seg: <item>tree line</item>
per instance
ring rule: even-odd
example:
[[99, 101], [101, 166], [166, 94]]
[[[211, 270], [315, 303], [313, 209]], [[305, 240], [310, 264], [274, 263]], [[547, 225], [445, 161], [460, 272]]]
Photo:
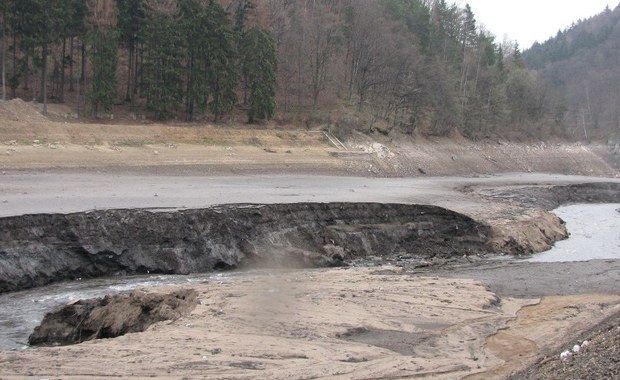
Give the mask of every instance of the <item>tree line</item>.
[[479, 25], [470, 6], [461, 7], [445, 0], [266, 0], [261, 7], [270, 23], [278, 48], [278, 104], [281, 112], [298, 112], [309, 109], [311, 114], [322, 120], [325, 111], [356, 110], [352, 117], [341, 118], [341, 124], [361, 125], [365, 128], [385, 133], [396, 130], [410, 134], [445, 135], [456, 131], [471, 137], [481, 137], [493, 135], [514, 135], [531, 137], [547, 132], [543, 129], [554, 122], [550, 112], [554, 105], [548, 102], [534, 72], [527, 69], [518, 45], [509, 41], [498, 43], [493, 35]]
[[[238, 93], [243, 85], [243, 103], [250, 121], [272, 118], [275, 111], [276, 48], [270, 31], [258, 25], [246, 25], [247, 13], [254, 7], [248, 0], [239, 6], [233, 20], [219, 2], [209, 0], [3, 0], [0, 10], [2, 37], [3, 99], [9, 92], [15, 98], [20, 87], [22, 94], [30, 93], [47, 107], [48, 98], [64, 103], [67, 92], [76, 92], [88, 101], [92, 115], [96, 117], [100, 111], [109, 112], [119, 100], [145, 109], [157, 120], [183, 117], [187, 120], [194, 120], [198, 114], [210, 114], [217, 121], [239, 104]], [[35, 75], [39, 78], [39, 86], [33, 86]]]
[[446, 135], [455, 131], [474, 138], [495, 135], [525, 137], [568, 134], [567, 119], [570, 106], [539, 70], [530, 70], [518, 45], [510, 41], [497, 42], [477, 21], [469, 5], [461, 7], [445, 0], [54, 0], [6, 0], [2, 3], [3, 67], [11, 97], [33, 88], [35, 73], [39, 79], [37, 96], [43, 100], [51, 94], [55, 101], [63, 102], [66, 92], [79, 92], [88, 99], [92, 112], [109, 111], [115, 103], [122, 102], [147, 111], [156, 119], [183, 118], [190, 121], [208, 114], [217, 122], [238, 109], [246, 110], [250, 123], [276, 116], [284, 121], [331, 124], [344, 134], [347, 129], [414, 134]]
[[539, 80], [549, 89], [547, 97], [557, 99], [562, 107], [557, 114], [568, 135], [586, 139], [593, 138], [606, 138], [620, 142], [620, 72], [619, 68], [620, 55], [620, 6], [612, 10], [607, 7], [603, 12], [586, 20], [580, 20], [564, 30], [560, 30], [555, 36], [542, 43], [537, 43], [523, 54], [529, 68], [538, 71]]

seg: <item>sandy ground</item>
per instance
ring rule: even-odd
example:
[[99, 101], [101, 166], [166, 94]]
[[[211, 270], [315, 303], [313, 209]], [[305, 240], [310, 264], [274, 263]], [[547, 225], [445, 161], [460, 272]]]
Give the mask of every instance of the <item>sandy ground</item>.
[[548, 297], [543, 300], [505, 297], [500, 299], [479, 282], [467, 279], [449, 279], [403, 275], [398, 269], [386, 267], [281, 272], [259, 275], [232, 282], [217, 282], [193, 286], [200, 294], [200, 305], [189, 315], [173, 322], [163, 322], [153, 326], [146, 332], [71, 346], [0, 353], [0, 377], [9, 378], [24, 376], [62, 378], [100, 377], [225, 378], [296, 378], [400, 378], [430, 376], [434, 378], [487, 378], [505, 375], [536, 357], [541, 350], [556, 349], [557, 337], [588, 326], [620, 310], [620, 295], [603, 295]]
[[100, 121], [96, 123], [73, 119], [69, 110], [57, 105], [50, 105], [50, 116], [42, 116], [39, 105], [16, 100], [0, 103], [0, 170], [78, 168], [94, 171], [103, 170], [140, 172], [148, 170], [163, 174], [231, 174], [265, 172], [278, 173], [282, 171], [311, 174], [339, 174], [373, 176], [465, 176], [491, 174], [501, 172], [546, 172], [602, 176], [617, 176], [620, 165], [620, 152], [613, 152], [604, 144], [588, 144], [561, 142], [537, 142], [517, 143], [494, 139], [474, 142], [455, 136], [451, 138], [430, 138], [406, 136], [368, 136], [354, 133], [345, 143], [344, 149], [330, 143], [323, 130], [309, 130], [290, 125], [261, 127], [241, 125], [177, 124], [159, 124], [128, 120]]
[[[176, 321], [159, 323], [145, 332], [71, 346], [0, 353], [0, 378], [160, 377], [165, 378], [354, 378], [503, 378], [545, 354], [557, 354], [575, 339], [577, 334], [620, 312], [617, 261], [576, 264], [576, 266], [493, 263], [444, 271], [403, 273], [394, 268], [360, 268], [272, 273], [229, 282], [215, 282], [192, 286], [200, 293], [201, 303], [191, 314]], [[371, 201], [436, 204], [480, 218], [503, 220], [506, 228], [520, 229], [538, 215], [522, 215], [522, 208], [490, 204], [482, 198], [457, 191], [464, 185], [487, 186], [608, 181], [619, 174], [600, 153], [605, 147], [574, 144], [518, 144], [502, 142], [430, 141], [419, 143], [372, 142], [360, 137], [345, 153], [326, 143], [320, 132], [288, 130], [247, 130], [206, 126], [86, 124], [60, 118], [51, 120], [37, 113], [31, 105], [16, 101], [0, 104], [0, 216], [39, 212], [70, 212], [98, 208], [185, 208], [232, 202]], [[562, 286], [573, 270], [584, 286]], [[525, 174], [496, 176], [494, 172], [554, 172], [562, 175]], [[464, 178], [426, 178], [432, 175], [468, 176]], [[603, 178], [566, 176], [595, 175]], [[388, 179], [391, 175], [410, 178]]]
[[221, 176], [144, 173], [116, 173], [102, 172], [49, 170], [45, 172], [24, 170], [7, 172], [0, 176], [0, 217], [30, 213], [76, 212], [94, 209], [133, 208], [201, 208], [219, 204], [242, 203], [321, 202], [375, 202], [431, 204], [474, 214], [492, 214], [493, 210], [487, 199], [459, 191], [463, 186], [484, 187], [580, 183], [591, 182], [613, 182], [620, 183], [620, 179], [593, 177], [527, 173], [511, 173], [472, 178], [460, 177], [374, 178], [354, 176], [320, 175], [303, 175], [292, 173]]

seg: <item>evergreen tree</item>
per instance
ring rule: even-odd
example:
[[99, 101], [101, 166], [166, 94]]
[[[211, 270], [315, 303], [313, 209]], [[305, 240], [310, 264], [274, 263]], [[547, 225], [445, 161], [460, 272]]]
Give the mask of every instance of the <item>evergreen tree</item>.
[[240, 0], [240, 1], [235, 11], [234, 24], [234, 31], [239, 34], [241, 34], [246, 31], [246, 26], [249, 13], [256, 7], [252, 0]]
[[214, 114], [214, 121], [219, 121], [224, 114], [233, 110], [237, 100], [237, 95], [236, 91], [239, 83], [239, 76], [236, 59], [237, 53], [235, 39], [235, 35], [232, 29], [231, 23], [226, 12], [221, 5], [213, 0], [209, 0], [207, 11], [209, 33], [208, 34], [210, 51], [209, 52], [209, 61], [207, 65], [207, 73], [208, 83], [210, 90], [211, 100], [208, 105], [209, 110]]
[[127, 69], [127, 85], [126, 89], [125, 100], [130, 102], [134, 100], [134, 95], [137, 90], [138, 76], [138, 60], [139, 46], [143, 41], [146, 17], [144, 11], [144, 0], [117, 0], [117, 4], [119, 12], [118, 28], [120, 33], [119, 39], [128, 52]]
[[260, 120], [272, 118], [275, 112], [275, 107], [277, 59], [275, 43], [271, 35], [267, 30], [259, 28], [252, 28], [244, 34], [242, 42], [243, 72], [248, 77], [250, 90], [248, 116], [250, 123]]
[[90, 9], [89, 22], [90, 26], [89, 41], [91, 48], [92, 76], [92, 89], [90, 94], [93, 116], [95, 119], [98, 115], [98, 109], [100, 105], [106, 113], [110, 113], [116, 97], [117, 87], [117, 78], [116, 73], [118, 56], [117, 9], [113, 0], [95, 0], [90, 3]]
[[107, 113], [112, 112], [112, 107], [116, 99], [117, 89], [117, 77], [116, 73], [118, 57], [117, 53], [118, 47], [118, 32], [112, 28], [98, 28], [90, 33], [89, 40], [91, 47], [92, 77], [92, 89], [89, 95], [91, 101], [93, 116], [94, 118], [98, 117], [99, 105]]
[[196, 0], [180, 0], [180, 7], [181, 10], [185, 52], [185, 77], [186, 84], [185, 95], [185, 116], [187, 121], [193, 121], [196, 111], [204, 112], [207, 107], [209, 92], [207, 77], [207, 68], [209, 64], [210, 51], [209, 38], [210, 27], [209, 22], [208, 11], [203, 2]]
[[116, 99], [117, 87], [117, 77], [116, 73], [118, 57], [117, 53], [118, 47], [118, 32], [112, 28], [106, 28], [93, 31], [90, 36], [91, 50], [91, 58], [93, 75], [92, 80], [92, 89], [90, 96], [93, 109], [93, 116], [97, 118], [98, 108], [100, 104], [106, 113], [111, 112], [113, 104]]
[[[69, 48], [70, 52], [68, 56], [66, 56], [64, 60], [69, 66], [69, 92], [74, 92], [74, 66], [76, 62], [74, 55], [77, 46], [76, 39], [78, 39], [83, 45], [86, 38], [86, 27], [85, 22], [87, 11], [86, 3], [82, 0], [68, 0], [71, 17], [66, 24], [65, 37], [70, 39]], [[82, 66], [84, 66], [84, 62], [82, 62]]]
[[7, 51], [6, 47], [7, 45], [6, 41], [7, 35], [6, 33], [7, 29], [7, 20], [9, 5], [10, 5], [8, 1], [6, 1], [0, 4], [0, 53], [1, 77], [0, 79], [2, 83], [2, 100], [6, 100], [6, 57]]
[[182, 60], [182, 46], [183, 40], [181, 34], [179, 10], [176, 4], [163, 0], [148, 0], [145, 9], [146, 19], [144, 35], [144, 93], [146, 97], [147, 110], [151, 111], [156, 119], [160, 120], [173, 117], [182, 103], [183, 97]]
[[[40, 68], [41, 76], [39, 100], [44, 104], [43, 111], [47, 113], [48, 89], [48, 60], [51, 45], [59, 39], [62, 22], [62, 0], [21, 0], [14, 3], [15, 25], [16, 32], [20, 34], [22, 44], [28, 56], [32, 57]], [[38, 49], [39, 54], [35, 53]]]
[[[237, 50], [241, 52], [241, 44], [243, 40], [243, 34], [245, 33], [248, 19], [251, 13], [256, 7], [252, 0], [241, 0], [239, 3], [235, 12], [234, 21], [234, 29], [237, 39]], [[249, 80], [243, 69], [242, 71], [243, 101], [243, 105], [246, 107], [247, 103], [249, 84]], [[237, 65], [242, 66], [242, 62]]]

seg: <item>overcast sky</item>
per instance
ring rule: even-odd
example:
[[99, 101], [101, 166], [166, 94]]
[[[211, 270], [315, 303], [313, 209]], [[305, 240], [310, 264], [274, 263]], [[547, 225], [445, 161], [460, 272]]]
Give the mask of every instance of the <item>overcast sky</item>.
[[522, 51], [528, 48], [536, 41], [543, 42], [555, 35], [558, 30], [563, 30], [580, 19], [586, 19], [603, 11], [608, 4], [612, 10], [619, 4], [619, 0], [457, 0], [457, 4], [462, 7], [469, 2], [479, 26], [482, 25], [496, 37], [496, 42], [501, 43], [505, 37], [518, 42]]

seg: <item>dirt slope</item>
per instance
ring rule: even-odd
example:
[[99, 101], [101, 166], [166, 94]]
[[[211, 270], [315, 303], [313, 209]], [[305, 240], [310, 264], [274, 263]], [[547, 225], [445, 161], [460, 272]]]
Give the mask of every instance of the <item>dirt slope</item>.
[[38, 104], [28, 103], [18, 99], [0, 103], [0, 169], [98, 168], [103, 169], [119, 168], [139, 170], [155, 167], [171, 168], [170, 171], [193, 169], [201, 173], [219, 173], [263, 171], [278, 172], [283, 170], [311, 173], [341, 173], [384, 176], [465, 175], [528, 171], [607, 176], [617, 176], [619, 172], [608, 163], [616, 157], [602, 144], [583, 145], [578, 143], [513, 143], [496, 140], [473, 142], [459, 137], [435, 139], [405, 136], [394, 137], [355, 135], [345, 142], [346, 149], [339, 149], [330, 143], [321, 130], [300, 129], [294, 126], [283, 126], [273, 129], [243, 125], [154, 124], [128, 120], [91, 123], [73, 118], [70, 110], [52, 105], [50, 116], [41, 115]]

